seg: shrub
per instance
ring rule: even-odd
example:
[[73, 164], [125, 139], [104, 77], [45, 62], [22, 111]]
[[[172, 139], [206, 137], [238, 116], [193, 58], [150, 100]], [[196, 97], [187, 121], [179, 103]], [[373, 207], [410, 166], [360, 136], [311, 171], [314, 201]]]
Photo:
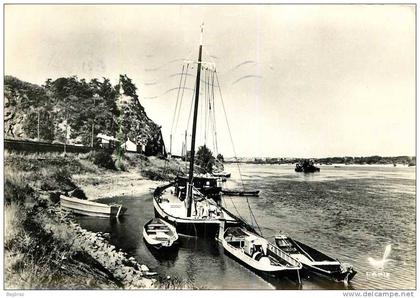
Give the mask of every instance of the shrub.
[[67, 192], [75, 189], [77, 187], [76, 186], [71, 179], [71, 176], [69, 172], [66, 168], [60, 168], [56, 169], [51, 172], [47, 172], [44, 176], [40, 186], [41, 190], [49, 191], [54, 190], [61, 190]]
[[91, 157], [92, 162], [96, 165], [107, 169], [116, 170], [114, 162], [112, 158], [111, 152], [107, 151], [109, 150], [100, 149], [100, 150], [92, 152]]
[[154, 157], [150, 157], [147, 162], [140, 163], [140, 170], [142, 175], [147, 178], [153, 180], [163, 180], [168, 181], [173, 179], [177, 176], [185, 174], [182, 169], [183, 165], [177, 161], [173, 160], [164, 160]]
[[127, 171], [128, 163], [128, 162], [123, 159], [117, 159], [115, 162], [115, 166], [117, 170], [122, 171]]
[[145, 169], [141, 171], [141, 174], [145, 177], [151, 180], [157, 181], [168, 180], [169, 180], [167, 176], [162, 173], [162, 171], [157, 170], [148, 168], [150, 169]]
[[60, 195], [63, 193], [59, 192], [50, 192], [49, 194], [49, 198], [51, 202], [55, 204], [59, 202], [60, 202]]
[[15, 245], [17, 236], [22, 232], [23, 228], [23, 223], [26, 219], [26, 213], [24, 208], [20, 205], [15, 202], [11, 202], [11, 203], [5, 206], [4, 211], [4, 244], [5, 250]]
[[69, 196], [75, 197], [83, 200], [87, 200], [86, 194], [85, 194], [83, 190], [78, 187], [77, 188], [70, 192], [69, 191]]
[[5, 200], [5, 204], [10, 204], [13, 202], [18, 204], [22, 204], [29, 200], [34, 199], [36, 195], [32, 187], [27, 184], [23, 175], [13, 172], [6, 171], [5, 173], [4, 196]]

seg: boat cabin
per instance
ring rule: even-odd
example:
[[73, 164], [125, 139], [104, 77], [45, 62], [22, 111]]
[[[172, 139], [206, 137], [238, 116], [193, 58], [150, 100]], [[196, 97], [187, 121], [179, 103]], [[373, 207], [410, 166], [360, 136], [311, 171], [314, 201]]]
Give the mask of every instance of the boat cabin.
[[265, 241], [264, 241], [260, 238], [250, 235], [250, 236], [244, 238], [244, 244], [243, 248], [245, 253], [251, 257], [255, 258], [255, 260], [258, 256], [260, 257], [264, 255], [267, 255], [267, 246]]
[[[220, 202], [221, 200], [222, 187], [220, 185], [219, 179], [215, 177], [195, 176], [193, 180], [193, 184], [196, 189], [201, 193], [207, 197], [212, 199], [216, 202]], [[176, 177], [175, 182], [175, 195], [181, 199], [185, 199], [186, 193], [186, 188], [188, 180], [188, 177]]]
[[246, 233], [242, 229], [238, 228], [230, 228], [226, 230], [225, 239], [228, 243], [236, 248], [241, 249], [243, 253], [256, 260], [259, 261], [261, 258], [269, 255], [268, 250], [268, 244], [266, 240], [262, 238], [255, 235]]

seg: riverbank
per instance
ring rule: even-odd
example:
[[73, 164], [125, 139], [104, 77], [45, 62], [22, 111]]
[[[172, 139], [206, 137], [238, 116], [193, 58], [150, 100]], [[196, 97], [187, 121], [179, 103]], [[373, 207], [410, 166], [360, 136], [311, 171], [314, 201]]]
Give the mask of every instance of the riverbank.
[[107, 197], [126, 195], [141, 195], [149, 192], [156, 186], [163, 183], [146, 179], [139, 173], [138, 163], [132, 161], [124, 172], [100, 168], [91, 162], [84, 156], [74, 154], [65, 156], [51, 153], [41, 154], [22, 154], [5, 152], [5, 289], [149, 289], [164, 288], [175, 289], [192, 287], [179, 280], [155, 273], [150, 271], [147, 265], [113, 246], [108, 241], [106, 234], [89, 232], [78, 225], [71, 214], [62, 210], [59, 205], [59, 194], [72, 194], [92, 200]]
[[73, 180], [84, 192], [88, 200], [97, 200], [103, 198], [109, 198], [119, 196], [138, 196], [153, 192], [155, 188], [163, 183], [162, 181], [155, 181], [146, 179], [139, 173], [134, 170], [131, 170], [126, 172], [112, 172], [102, 173], [76, 174], [72, 176]]

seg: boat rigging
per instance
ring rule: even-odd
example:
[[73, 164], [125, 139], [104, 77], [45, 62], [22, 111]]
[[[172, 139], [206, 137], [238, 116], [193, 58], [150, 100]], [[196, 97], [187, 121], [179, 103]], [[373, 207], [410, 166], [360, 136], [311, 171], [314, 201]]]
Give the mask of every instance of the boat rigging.
[[[228, 226], [245, 226], [256, 233], [253, 227], [243, 219], [232, 201], [237, 217], [221, 205], [221, 187], [216, 183], [220, 179], [225, 179], [231, 175], [218, 169], [216, 175], [225, 177], [220, 178], [205, 176], [199, 176], [194, 173], [195, 161], [198, 126], [198, 117], [200, 105], [200, 93], [204, 92], [201, 108], [207, 112], [201, 114], [204, 125], [204, 143], [206, 144], [208, 140], [207, 130], [212, 129], [213, 148], [214, 152], [218, 152], [217, 143], [214, 91], [216, 85], [219, 89], [219, 93], [222, 100], [219, 80], [214, 63], [203, 62], [203, 33], [204, 29], [202, 24], [200, 35], [200, 42], [197, 62], [187, 61], [182, 68], [181, 77], [179, 83], [181, 87], [178, 91], [171, 131], [170, 142], [170, 148], [172, 154], [172, 135], [178, 124], [181, 106], [189, 70], [193, 64], [197, 66], [195, 85], [187, 125], [187, 130], [192, 117], [191, 140], [188, 173], [187, 178], [179, 177], [169, 185], [156, 189], [154, 203], [156, 216], [165, 219], [175, 226], [180, 233], [197, 236], [214, 237], [218, 231], [219, 226], [222, 221]], [[233, 146], [232, 138], [225, 108], [222, 101], [223, 109], [231, 140]], [[183, 146], [183, 153], [187, 156], [187, 132], [185, 132], [185, 140]], [[261, 235], [261, 231], [249, 205], [248, 207], [251, 214], [251, 219], [255, 222]], [[207, 212], [201, 212], [202, 208], [208, 208]], [[200, 83], [204, 81], [204, 88]], [[201, 79], [204, 74], [204, 80]]]

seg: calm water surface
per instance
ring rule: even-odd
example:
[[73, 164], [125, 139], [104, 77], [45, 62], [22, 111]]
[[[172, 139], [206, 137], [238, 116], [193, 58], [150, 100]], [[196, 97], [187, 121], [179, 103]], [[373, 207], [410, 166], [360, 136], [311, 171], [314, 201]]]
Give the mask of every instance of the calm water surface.
[[[273, 289], [415, 289], [416, 262], [415, 218], [415, 168], [367, 166], [354, 167], [348, 166], [321, 166], [321, 173], [309, 174], [295, 173], [292, 165], [240, 165], [243, 181], [240, 180], [237, 165], [228, 165], [226, 169], [233, 174], [226, 187], [235, 189], [243, 183], [247, 189], [260, 189], [260, 197], [248, 200], [264, 236], [270, 240], [281, 231], [334, 257], [345, 263], [351, 263], [358, 273], [349, 286], [316, 277], [304, 278], [302, 287], [289, 280], [276, 280], [259, 277], [224, 254], [223, 249], [216, 243], [194, 238], [181, 238], [180, 250], [168, 256], [161, 256], [148, 249], [142, 239], [142, 225], [153, 216], [152, 194], [139, 197], [118, 197], [103, 201], [123, 203], [129, 209], [121, 220], [78, 217], [80, 224], [91, 231], [109, 232], [112, 236], [110, 242], [146, 264], [152, 269], [160, 273], [179, 277], [200, 287], [218, 289], [222, 288]], [[250, 218], [246, 198], [238, 197], [225, 197], [224, 204], [230, 211], [238, 212], [250, 222]], [[392, 244], [391, 260], [381, 273], [369, 265], [368, 256], [380, 260], [387, 244]]]

